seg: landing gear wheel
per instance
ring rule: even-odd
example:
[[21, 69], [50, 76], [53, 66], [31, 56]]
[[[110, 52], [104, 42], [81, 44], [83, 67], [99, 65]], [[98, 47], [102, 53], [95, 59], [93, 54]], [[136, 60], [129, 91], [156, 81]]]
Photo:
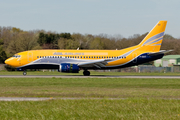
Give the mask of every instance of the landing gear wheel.
[[85, 76], [90, 76], [90, 72], [86, 70], [83, 72], [84, 77]]
[[24, 76], [28, 74], [27, 73], [26, 71], [23, 71], [23, 74]]

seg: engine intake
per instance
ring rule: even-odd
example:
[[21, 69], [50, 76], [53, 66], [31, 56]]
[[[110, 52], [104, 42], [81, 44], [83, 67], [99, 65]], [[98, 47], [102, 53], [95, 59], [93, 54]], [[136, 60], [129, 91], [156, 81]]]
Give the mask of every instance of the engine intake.
[[78, 68], [77, 64], [63, 63], [59, 66], [59, 72], [63, 72], [72, 73], [79, 73], [79, 66]]

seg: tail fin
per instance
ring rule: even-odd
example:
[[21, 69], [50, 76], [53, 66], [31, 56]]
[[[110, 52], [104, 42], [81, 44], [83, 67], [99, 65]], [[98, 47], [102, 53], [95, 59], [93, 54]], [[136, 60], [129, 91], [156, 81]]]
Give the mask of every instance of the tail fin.
[[158, 52], [160, 49], [164, 34], [167, 22], [168, 21], [159, 21], [155, 26], [142, 41], [139, 45], [139, 46], [144, 47], [145, 47], [146, 51], [153, 52]]

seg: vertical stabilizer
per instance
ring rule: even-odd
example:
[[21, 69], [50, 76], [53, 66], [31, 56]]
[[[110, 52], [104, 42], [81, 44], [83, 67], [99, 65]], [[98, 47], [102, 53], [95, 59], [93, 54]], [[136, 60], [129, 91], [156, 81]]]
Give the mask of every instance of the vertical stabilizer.
[[146, 49], [146, 51], [154, 52], [158, 52], [160, 49], [162, 42], [166, 26], [167, 22], [168, 21], [159, 21], [155, 26], [142, 41], [139, 45], [140, 46], [145, 47]]

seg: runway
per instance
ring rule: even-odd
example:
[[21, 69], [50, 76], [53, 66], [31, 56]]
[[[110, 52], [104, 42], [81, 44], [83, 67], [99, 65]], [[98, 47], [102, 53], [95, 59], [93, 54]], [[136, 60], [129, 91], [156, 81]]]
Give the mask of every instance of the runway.
[[[107, 100], [124, 100], [129, 98], [41, 98], [33, 97], [35, 98], [31, 97], [30, 98], [26, 97], [0, 97], [0, 101], [41, 101], [56, 100], [104, 100], [102, 99]], [[180, 98], [158, 98], [156, 99], [171, 100], [180, 100]]]
[[180, 79], [180, 76], [133, 76], [135, 75], [131, 76], [125, 76], [109, 75], [99, 75], [85, 76], [81, 75], [83, 76], [79, 75], [25, 75], [27, 76], [19, 75], [0, 75], [0, 78], [140, 78], [138, 79], [147, 78], [152, 78], [167, 79]]
[[0, 97], [0, 101], [41, 101], [48, 100], [52, 100], [55, 98], [33, 98], [19, 97]]
[[85, 99], [90, 100], [100, 100], [104, 99], [109, 100], [118, 100], [127, 99], [125, 98], [43, 98], [33, 97], [35, 98], [31, 97], [29, 98], [27, 97], [0, 97], [0, 101], [39, 101], [54, 100], [87, 100]]

